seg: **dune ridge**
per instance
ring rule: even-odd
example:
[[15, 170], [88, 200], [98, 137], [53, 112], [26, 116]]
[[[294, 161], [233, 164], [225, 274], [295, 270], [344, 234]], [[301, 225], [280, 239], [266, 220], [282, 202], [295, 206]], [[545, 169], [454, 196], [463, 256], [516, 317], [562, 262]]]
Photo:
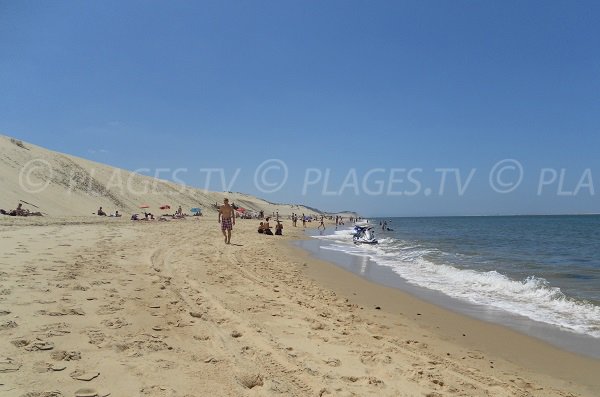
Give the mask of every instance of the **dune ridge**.
[[[14, 209], [19, 201], [24, 202], [26, 208], [53, 216], [77, 216], [92, 215], [101, 205], [107, 214], [116, 210], [125, 215], [140, 212], [140, 206], [146, 204], [150, 206], [149, 211], [156, 213], [161, 205], [169, 204], [173, 213], [179, 204], [188, 213], [191, 208], [200, 207], [204, 213], [216, 213], [215, 203], [222, 203], [223, 197], [228, 197], [236, 205], [252, 211], [264, 211], [267, 215], [278, 211], [282, 217], [292, 213], [307, 214], [323, 213], [320, 210], [300, 204], [287, 204], [273, 203], [247, 194], [236, 192], [214, 192], [182, 185], [169, 181], [147, 176], [77, 157], [49, 150], [11, 137], [0, 135], [0, 183], [2, 187], [2, 194], [0, 198], [0, 208], [7, 210]], [[345, 216], [357, 215], [346, 211]]]

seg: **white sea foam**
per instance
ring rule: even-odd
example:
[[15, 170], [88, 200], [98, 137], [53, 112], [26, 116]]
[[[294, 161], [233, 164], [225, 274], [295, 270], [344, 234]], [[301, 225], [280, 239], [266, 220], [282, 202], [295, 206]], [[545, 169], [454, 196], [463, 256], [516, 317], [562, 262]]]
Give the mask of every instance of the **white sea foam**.
[[380, 239], [380, 244], [375, 246], [353, 245], [352, 240], [352, 230], [340, 230], [331, 235], [315, 237], [327, 243], [322, 248], [368, 257], [376, 263], [390, 268], [410, 284], [441, 292], [451, 297], [474, 304], [499, 309], [575, 332], [600, 338], [600, 307], [587, 302], [567, 297], [559, 288], [552, 286], [544, 279], [531, 276], [523, 280], [515, 280], [495, 271], [486, 272], [459, 268], [444, 263], [433, 263], [425, 258], [433, 251], [426, 249], [391, 238]]

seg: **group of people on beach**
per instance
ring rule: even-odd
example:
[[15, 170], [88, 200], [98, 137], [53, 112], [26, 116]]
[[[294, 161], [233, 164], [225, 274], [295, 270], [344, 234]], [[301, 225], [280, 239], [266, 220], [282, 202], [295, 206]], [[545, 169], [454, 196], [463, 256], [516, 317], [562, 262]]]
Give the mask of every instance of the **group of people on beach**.
[[0, 214], [10, 216], [43, 216], [42, 212], [36, 211], [31, 211], [28, 209], [23, 208], [23, 207], [22, 203], [18, 203], [17, 207], [16, 209], [7, 211], [3, 209], [0, 209]]
[[[231, 239], [233, 227], [236, 222], [236, 215], [235, 208], [229, 202], [229, 198], [224, 198], [223, 205], [218, 206], [218, 222], [221, 226], [221, 230], [226, 244], [231, 244]], [[260, 222], [258, 229], [258, 234], [273, 235], [283, 235], [283, 225], [279, 219], [279, 212], [273, 214], [276, 219], [275, 232], [273, 233], [270, 223], [271, 217], [266, 217], [264, 221]], [[130, 220], [155, 220], [153, 213], [144, 212], [142, 217], [138, 214], [133, 214]], [[99, 207], [96, 215], [100, 216], [122, 217], [117, 210], [114, 214], [107, 215], [103, 208]], [[174, 219], [183, 218], [187, 215], [183, 211], [180, 205], [174, 215], [169, 215]], [[319, 219], [319, 224], [318, 229], [325, 229], [325, 218], [322, 214]], [[302, 214], [301, 219], [304, 227], [306, 227], [306, 223], [311, 221], [313, 217], [308, 217]], [[293, 226], [297, 226], [298, 214], [292, 213], [291, 218]], [[343, 226], [342, 217], [336, 215], [336, 227], [341, 223]], [[261, 209], [260, 214], [263, 215], [264, 213]], [[18, 208], [20, 211], [21, 203]], [[162, 220], [162, 215], [159, 220]]]
[[103, 207], [99, 207], [98, 212], [97, 210], [97, 215], [100, 216], [116, 217], [120, 217], [122, 216], [117, 209], [115, 212], [116, 213], [111, 213], [109, 216], [103, 209]]
[[[218, 218], [224, 238], [224, 242], [227, 244], [231, 244], [231, 236], [236, 217], [235, 210], [229, 203], [229, 199], [225, 197], [223, 205], [219, 206]], [[279, 219], [279, 215], [278, 211], [275, 215], [276, 220], [275, 233], [271, 230], [270, 222], [271, 217], [266, 217], [264, 221], [259, 224], [258, 231], [259, 234], [272, 235], [283, 235], [283, 225]], [[261, 215], [265, 213], [260, 210]]]
[[[270, 224], [269, 223], [270, 217], [267, 217], [264, 222], [260, 222], [260, 224], [258, 228], [258, 233], [261, 234], [269, 235], [273, 235]], [[276, 220], [275, 235], [282, 235], [283, 233], [283, 224], [278, 220]]]
[[[185, 214], [181, 206], [179, 206], [175, 213], [171, 214], [164, 214], [159, 217], [158, 220], [182, 219], [188, 216], [188, 214]], [[145, 211], [141, 214], [137, 213], [133, 214], [130, 219], [134, 221], [143, 220], [149, 221], [156, 219], [154, 214]], [[117, 209], [114, 213], [108, 214], [104, 211], [101, 205], [95, 214], [99, 216], [116, 217], [122, 217], [122, 215]], [[197, 211], [193, 216], [201, 216], [201, 212]], [[160, 208], [163, 209], [163, 207]]]

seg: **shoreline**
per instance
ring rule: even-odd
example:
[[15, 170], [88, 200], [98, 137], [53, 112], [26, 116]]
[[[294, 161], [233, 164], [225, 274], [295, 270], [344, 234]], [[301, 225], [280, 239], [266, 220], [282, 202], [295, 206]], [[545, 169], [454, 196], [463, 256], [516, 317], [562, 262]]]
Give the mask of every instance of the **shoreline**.
[[409, 284], [400, 276], [387, 267], [379, 265], [368, 257], [354, 255], [342, 251], [326, 249], [327, 242], [310, 236], [311, 238], [299, 240], [294, 245], [308, 252], [317, 259], [323, 260], [340, 268], [376, 284], [400, 290], [420, 300], [427, 302], [444, 309], [478, 320], [502, 326], [547, 343], [563, 350], [594, 359], [600, 360], [600, 340], [591, 336], [578, 334], [547, 324], [497, 309], [489, 308], [462, 301], [448, 296], [440, 292]]
[[285, 219], [284, 237], [259, 235], [254, 221], [237, 221], [231, 245], [224, 245], [216, 217], [163, 222], [37, 220], [29, 225], [0, 224], [0, 292], [1, 351], [0, 392], [9, 397], [21, 397], [29, 393], [55, 392], [54, 396], [72, 396], [80, 388], [92, 388], [100, 394], [189, 397], [219, 394], [226, 396], [430, 396], [453, 395], [534, 396], [597, 396], [600, 392], [600, 362], [572, 354], [512, 331], [453, 313], [388, 287], [376, 285], [291, 245], [305, 234]]
[[441, 339], [468, 349], [476, 349], [536, 372], [546, 373], [554, 377], [569, 379], [580, 382], [593, 384], [600, 391], [600, 380], [596, 380], [600, 365], [600, 360], [561, 348], [537, 338], [496, 323], [491, 323], [429, 302], [397, 288], [384, 285], [368, 279], [329, 261], [321, 259], [311, 252], [296, 245], [292, 241], [287, 247], [297, 255], [311, 257], [315, 262], [305, 269], [304, 273], [319, 283], [367, 310], [376, 310], [411, 320], [416, 327], [422, 327], [428, 331], [436, 334]]

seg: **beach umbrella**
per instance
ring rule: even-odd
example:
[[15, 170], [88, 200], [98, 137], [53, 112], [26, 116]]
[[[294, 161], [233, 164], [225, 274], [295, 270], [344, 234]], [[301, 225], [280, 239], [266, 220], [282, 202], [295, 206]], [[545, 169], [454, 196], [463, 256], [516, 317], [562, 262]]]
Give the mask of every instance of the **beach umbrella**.
[[139, 207], [142, 209], [146, 209], [151, 207], [147, 204], [143, 204]]
[[195, 208], [191, 208], [191, 212], [194, 213], [200, 213], [201, 211], [201, 209], [196, 207]]
[[245, 208], [239, 207], [237, 209], [238, 212], [244, 213], [246, 210]]

